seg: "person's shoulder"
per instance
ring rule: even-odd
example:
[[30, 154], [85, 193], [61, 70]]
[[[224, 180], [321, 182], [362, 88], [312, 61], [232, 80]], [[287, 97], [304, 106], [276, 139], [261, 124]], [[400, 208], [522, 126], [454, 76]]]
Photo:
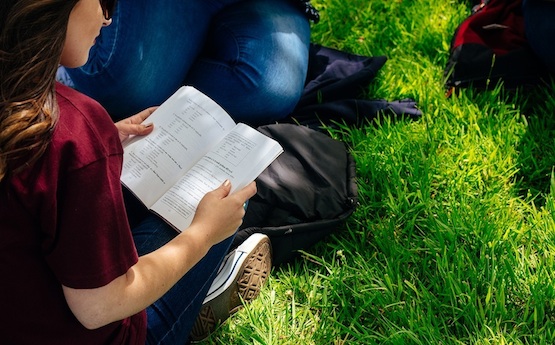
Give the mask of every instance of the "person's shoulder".
[[74, 157], [80, 159], [82, 165], [88, 164], [92, 161], [115, 155], [121, 155], [123, 151], [122, 149], [117, 130], [112, 120], [106, 111], [98, 102], [74, 89], [58, 83], [56, 86], [56, 93], [59, 112], [59, 117], [53, 137], [53, 142], [54, 146], [67, 151], [68, 148], [74, 152]]
[[97, 101], [82, 93], [74, 89], [60, 83], [56, 83], [56, 93], [58, 105], [61, 114], [62, 113], [69, 111], [73, 113], [77, 113], [86, 118], [92, 117], [93, 118], [100, 117], [99, 120], [103, 120], [103, 118], [109, 118], [109, 116], [104, 108]]

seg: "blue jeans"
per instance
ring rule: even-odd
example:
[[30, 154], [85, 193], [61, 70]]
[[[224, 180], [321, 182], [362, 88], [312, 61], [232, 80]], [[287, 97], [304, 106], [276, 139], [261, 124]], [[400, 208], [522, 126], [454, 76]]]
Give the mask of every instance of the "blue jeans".
[[310, 25], [305, 16], [291, 0], [118, 0], [112, 24], [102, 29], [101, 34], [91, 52], [88, 63], [80, 68], [67, 70], [77, 89], [97, 100], [106, 108], [115, 120], [132, 115], [150, 106], [159, 105], [183, 84], [192, 85], [210, 96], [232, 115], [235, 120], [255, 125], [269, 122], [286, 116], [291, 112], [302, 93], [308, 66], [308, 53], [310, 37]]
[[[201, 308], [205, 297], [215, 277], [222, 260], [229, 250], [233, 237], [231, 237], [212, 247], [204, 258], [198, 263], [163, 296], [147, 308], [147, 339], [146, 344], [176, 344], [185, 345], [192, 328]], [[144, 255], [162, 246], [176, 236], [177, 232], [156, 216], [150, 215], [141, 224], [133, 229], [133, 236], [139, 255]]]
[[539, 0], [523, 0], [523, 10], [525, 25], [525, 29], [528, 42], [535, 53], [546, 65], [551, 71], [555, 71], [555, 45], [550, 41], [555, 35], [555, 2]]
[[[217, 271], [233, 240], [233, 236], [212, 247], [204, 258], [200, 261], [163, 296], [149, 307], [147, 309], [147, 339], [146, 344], [175, 344], [184, 345], [187, 341], [192, 328], [201, 308], [206, 295], [216, 275]], [[161, 247], [176, 236], [177, 232], [158, 217], [152, 214], [130, 193], [124, 188], [124, 194], [128, 216], [132, 227], [133, 238], [139, 255], [144, 255]]]

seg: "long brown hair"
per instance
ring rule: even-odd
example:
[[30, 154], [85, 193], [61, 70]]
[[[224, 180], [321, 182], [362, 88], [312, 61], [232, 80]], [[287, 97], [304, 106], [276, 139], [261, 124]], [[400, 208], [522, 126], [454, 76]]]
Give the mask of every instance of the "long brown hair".
[[49, 143], [58, 116], [55, 95], [55, 77], [64, 45], [69, 17], [72, 9], [79, 0], [1, 0], [0, 13], [0, 181], [23, 168], [32, 165], [45, 151]]

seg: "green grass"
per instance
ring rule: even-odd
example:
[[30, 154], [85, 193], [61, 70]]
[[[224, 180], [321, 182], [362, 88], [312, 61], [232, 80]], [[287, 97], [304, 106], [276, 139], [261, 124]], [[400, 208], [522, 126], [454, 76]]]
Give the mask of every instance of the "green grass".
[[272, 271], [271, 278], [259, 297], [225, 323], [205, 344], [555, 344], [555, 104], [553, 85], [530, 89], [507, 90], [496, 84], [484, 91], [465, 89], [446, 99], [443, 86], [443, 72], [453, 31], [470, 12], [471, 1], [393, 0], [314, 0], [314, 4], [321, 10], [321, 22], [313, 27], [313, 42], [358, 54], [371, 56], [386, 55], [388, 60], [368, 89], [367, 97], [394, 100], [410, 97], [416, 100], [424, 115], [417, 121], [383, 117], [361, 128], [341, 127], [332, 131], [333, 136], [349, 143], [357, 163], [360, 206], [342, 229], [305, 253], [301, 259]]

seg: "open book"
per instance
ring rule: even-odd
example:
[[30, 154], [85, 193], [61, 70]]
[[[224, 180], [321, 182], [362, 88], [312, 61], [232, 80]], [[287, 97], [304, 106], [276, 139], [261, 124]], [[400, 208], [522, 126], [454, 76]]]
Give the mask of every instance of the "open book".
[[153, 132], [146, 136], [135, 136], [124, 142], [124, 158], [121, 181], [133, 193], [152, 211], [159, 215], [180, 232], [190, 225], [199, 202], [205, 194], [221, 185], [228, 178], [232, 185], [232, 192], [245, 186], [254, 180], [284, 150], [277, 142], [245, 124], [236, 124], [226, 112], [215, 102], [201, 92], [190, 86], [184, 86], [160, 106], [145, 122], [151, 122], [155, 125]]

